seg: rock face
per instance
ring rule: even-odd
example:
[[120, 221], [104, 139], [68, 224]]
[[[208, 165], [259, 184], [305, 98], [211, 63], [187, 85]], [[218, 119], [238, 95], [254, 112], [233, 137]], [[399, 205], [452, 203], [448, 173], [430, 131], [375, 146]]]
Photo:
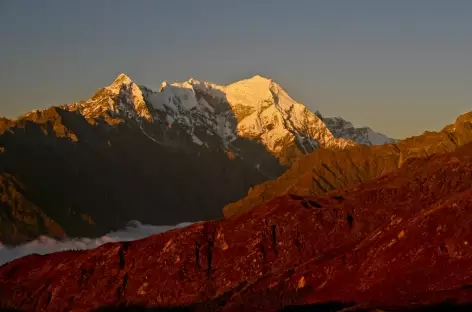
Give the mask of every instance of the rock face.
[[122, 73], [111, 85], [101, 89], [89, 100], [27, 113], [17, 121], [0, 118], [0, 174], [5, 184], [0, 213], [0, 243], [16, 244], [44, 235], [60, 238], [67, 236], [98, 236], [124, 226], [130, 219], [157, 225], [165, 225], [219, 218], [225, 205], [243, 197], [250, 187], [279, 176], [296, 157], [312, 151], [319, 146], [329, 148], [340, 149], [356, 145], [353, 141], [332, 134], [323, 121], [300, 104], [291, 99], [279, 85], [269, 79], [258, 76], [226, 86], [220, 86], [191, 79], [181, 83], [163, 83], [158, 93], [136, 83]]
[[430, 155], [422, 158], [407, 159], [401, 168], [381, 177], [352, 188], [331, 191], [322, 196], [310, 197], [287, 195], [274, 199], [238, 216], [217, 221], [204, 222], [132, 242], [107, 244], [91, 251], [69, 251], [43, 256], [31, 255], [0, 266], [0, 307], [31, 311], [90, 311], [104, 307], [125, 309], [131, 307], [149, 308], [184, 307], [188, 310], [207, 311], [259, 311], [296, 310], [308, 306], [334, 310], [346, 307], [367, 310], [402, 310], [422, 308], [447, 302], [459, 305], [472, 304], [472, 194], [472, 144], [468, 144], [451, 153]]
[[426, 132], [422, 135], [395, 142], [395, 143], [376, 146], [361, 145], [345, 150], [318, 149], [311, 154], [298, 158], [286, 172], [277, 179], [264, 182], [251, 188], [246, 197], [228, 205], [224, 209], [224, 216], [230, 216], [246, 211], [254, 206], [283, 194], [290, 193], [304, 196], [321, 194], [337, 188], [353, 186], [359, 183], [379, 177], [400, 167], [409, 159], [415, 157], [425, 157], [435, 153], [453, 152], [459, 146], [472, 142], [472, 111], [458, 117], [454, 124], [449, 125], [439, 132]]

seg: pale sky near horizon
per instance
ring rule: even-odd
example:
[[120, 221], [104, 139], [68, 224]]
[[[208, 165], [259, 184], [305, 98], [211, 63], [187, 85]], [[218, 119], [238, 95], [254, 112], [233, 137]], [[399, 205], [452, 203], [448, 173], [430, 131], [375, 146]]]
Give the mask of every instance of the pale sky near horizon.
[[97, 89], [111, 83], [119, 73], [125, 72], [138, 83], [156, 89], [162, 81], [184, 80], [191, 77], [220, 84], [225, 84], [257, 74], [273, 78], [297, 101], [327, 116], [341, 116], [358, 126], [369, 125], [375, 130], [396, 138], [419, 134], [426, 130], [438, 130], [450, 123], [460, 114], [472, 110], [472, 0], [411, 0], [387, 1], [365, 0], [348, 1], [334, 0], [277, 0], [265, 1], [243, 0], [234, 1], [206, 0], [196, 1], [112, 0], [52, 1], [0, 0], [0, 116], [15, 117], [31, 109], [63, 104], [89, 98]]

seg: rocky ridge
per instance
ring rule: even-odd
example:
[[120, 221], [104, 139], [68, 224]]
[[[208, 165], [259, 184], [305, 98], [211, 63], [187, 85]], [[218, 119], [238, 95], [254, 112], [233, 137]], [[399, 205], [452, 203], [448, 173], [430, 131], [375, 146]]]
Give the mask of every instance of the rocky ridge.
[[94, 250], [62, 252], [44, 256], [31, 255], [0, 266], [0, 307], [5, 309], [61, 311], [65, 310], [84, 311], [153, 310], [212, 311], [291, 311], [295, 310], [346, 311], [400, 311], [430, 308], [439, 304], [472, 305], [471, 235], [472, 213], [472, 144], [467, 144], [449, 153], [409, 159], [397, 170], [356, 187], [331, 191], [322, 196], [305, 197], [288, 195], [274, 199], [238, 216], [216, 221], [203, 222], [133, 242], [106, 244]]
[[225, 216], [231, 216], [246, 211], [263, 202], [287, 193], [291, 193], [304, 196], [321, 194], [337, 188], [350, 187], [363, 182], [371, 180], [393, 171], [402, 166], [409, 158], [426, 157], [436, 153], [450, 152], [463, 145], [472, 142], [472, 111], [458, 117], [454, 123], [445, 127], [440, 132], [426, 132], [419, 136], [412, 137], [392, 143], [379, 146], [360, 145], [346, 150], [340, 150], [318, 149], [311, 154], [298, 158], [285, 173], [276, 179], [267, 181], [250, 189], [246, 197], [228, 205], [224, 209]]

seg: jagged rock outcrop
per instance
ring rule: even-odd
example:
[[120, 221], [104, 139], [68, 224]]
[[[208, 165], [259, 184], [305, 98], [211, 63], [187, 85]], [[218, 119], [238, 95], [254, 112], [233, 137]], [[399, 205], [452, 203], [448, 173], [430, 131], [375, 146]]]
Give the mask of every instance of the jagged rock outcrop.
[[430, 155], [426, 157], [408, 159], [400, 169], [353, 188], [331, 191], [322, 196], [310, 197], [287, 195], [263, 204], [242, 215], [217, 221], [204, 222], [132, 242], [107, 244], [90, 251], [69, 251], [43, 256], [31, 255], [0, 266], [0, 307], [27, 311], [34, 310], [61, 311], [65, 310], [91, 311], [108, 306], [108, 310], [178, 308], [189, 311], [265, 311], [315, 309], [336, 311], [348, 307], [352, 310], [412, 310], [447, 303], [457, 305], [472, 305], [472, 231], [472, 144], [468, 144], [451, 153]]
[[435, 153], [453, 152], [459, 146], [472, 142], [472, 111], [458, 117], [455, 123], [447, 126], [439, 132], [426, 132], [422, 135], [399, 141], [395, 143], [378, 146], [371, 146], [361, 145], [341, 151], [325, 149], [319, 149], [311, 154], [298, 158], [287, 171], [277, 179], [264, 182], [251, 188], [246, 197], [234, 203], [228, 205], [223, 209], [226, 217], [246, 211], [256, 205], [287, 193], [302, 195], [317, 195], [337, 188], [354, 186], [359, 183], [379, 177], [400, 167], [409, 159], [415, 157], [425, 157]]

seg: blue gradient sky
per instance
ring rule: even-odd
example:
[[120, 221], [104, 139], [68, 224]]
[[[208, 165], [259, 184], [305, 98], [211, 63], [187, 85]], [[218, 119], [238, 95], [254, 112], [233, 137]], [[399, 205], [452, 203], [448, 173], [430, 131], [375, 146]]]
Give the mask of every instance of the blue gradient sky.
[[30, 109], [68, 103], [88, 98], [99, 88], [108, 84], [122, 71], [128, 74], [138, 83], [156, 89], [163, 80], [183, 80], [190, 77], [224, 84], [257, 74], [269, 76], [280, 83], [293, 98], [314, 110], [318, 109], [325, 115], [341, 115], [358, 126], [366, 125], [397, 138], [421, 133], [425, 130], [438, 130], [464, 112], [472, 109], [472, 0], [401, 0], [395, 1], [279, 0], [264, 1], [244, 0], [233, 1], [209, 0], [194, 1], [120, 0], [43, 1], [0, 0], [0, 115], [14, 117]]

